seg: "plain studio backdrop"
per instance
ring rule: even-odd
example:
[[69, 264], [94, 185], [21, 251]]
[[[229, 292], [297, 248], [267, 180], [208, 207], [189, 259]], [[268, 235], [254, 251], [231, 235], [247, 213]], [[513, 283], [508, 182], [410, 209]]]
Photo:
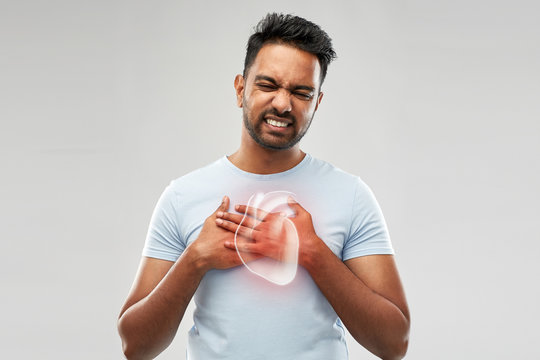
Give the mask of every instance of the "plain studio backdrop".
[[[412, 313], [409, 359], [538, 359], [540, 231], [540, 48], [539, 7], [535, 1], [340, 1], [208, 2], [115, 0], [111, 1], [5, 1], [0, 6], [1, 225], [0, 266], [2, 280], [1, 321], [2, 359], [117, 359], [123, 357], [115, 319], [134, 279], [151, 214], [160, 193], [171, 180], [235, 151], [240, 141], [241, 111], [235, 105], [233, 78], [242, 71], [246, 41], [256, 23], [269, 11], [291, 12], [320, 24], [332, 37], [339, 57], [330, 67], [323, 89], [326, 94], [301, 147], [306, 151], [360, 177], [374, 190], [386, 217]], [[185, 359], [186, 331], [193, 325], [190, 306], [172, 345], [159, 359]], [[350, 359], [375, 358], [349, 338]]]

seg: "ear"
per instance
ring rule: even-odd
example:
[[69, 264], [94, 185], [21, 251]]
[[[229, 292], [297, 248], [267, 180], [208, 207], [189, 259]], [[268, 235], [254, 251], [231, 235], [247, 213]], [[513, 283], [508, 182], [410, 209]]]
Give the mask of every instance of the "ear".
[[242, 75], [238, 74], [235, 78], [234, 84], [237, 100], [237, 106], [241, 108], [242, 108], [243, 99], [244, 91], [244, 79]]
[[322, 100], [324, 94], [322, 93], [324, 92], [319, 92], [316, 102], [316, 106], [314, 111], [317, 111], [318, 107]]

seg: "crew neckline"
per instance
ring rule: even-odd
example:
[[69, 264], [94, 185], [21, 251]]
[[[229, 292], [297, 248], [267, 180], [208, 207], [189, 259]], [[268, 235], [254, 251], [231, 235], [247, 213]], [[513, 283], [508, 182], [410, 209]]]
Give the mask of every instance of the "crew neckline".
[[282, 172], [269, 174], [258, 174], [245, 171], [239, 168], [235, 165], [229, 160], [227, 155], [222, 156], [222, 161], [226, 167], [230, 169], [237, 174], [253, 179], [262, 180], [270, 180], [290, 175], [298, 171], [304, 167], [310, 162], [312, 158], [310, 154], [306, 153], [305, 154], [304, 158], [296, 165], [290, 169], [286, 170]]

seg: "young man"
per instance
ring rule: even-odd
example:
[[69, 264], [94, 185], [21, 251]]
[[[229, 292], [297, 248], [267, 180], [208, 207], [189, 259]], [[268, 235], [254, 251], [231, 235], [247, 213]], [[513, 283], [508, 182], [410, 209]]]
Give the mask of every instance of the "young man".
[[[361, 180], [301, 151], [298, 143], [306, 132], [323, 96], [321, 88], [329, 62], [335, 57], [330, 38], [317, 25], [296, 16], [269, 14], [259, 24], [249, 40], [243, 75], [236, 75], [235, 84], [238, 106], [242, 108], [244, 125], [239, 149], [231, 155], [173, 181], [164, 191], [153, 214], [139, 270], [132, 289], [121, 311], [118, 325], [126, 357], [130, 359], [149, 359], [155, 357], [168, 346], [174, 337], [189, 302], [194, 295], [195, 302], [194, 325], [189, 333], [187, 359], [348, 359], [343, 323], [360, 344], [383, 359], [399, 359], [405, 355], [408, 343], [409, 317], [407, 304], [393, 257], [393, 252], [383, 216], [370, 190]], [[294, 279], [286, 285], [277, 285], [251, 272], [242, 264], [275, 257], [281, 250], [268, 231], [273, 214], [259, 222], [254, 221], [254, 209], [246, 206], [252, 194], [285, 191], [295, 194], [287, 205], [295, 213], [286, 218], [294, 225], [298, 242], [298, 268]], [[237, 250], [235, 235], [236, 231], [251, 238]]]

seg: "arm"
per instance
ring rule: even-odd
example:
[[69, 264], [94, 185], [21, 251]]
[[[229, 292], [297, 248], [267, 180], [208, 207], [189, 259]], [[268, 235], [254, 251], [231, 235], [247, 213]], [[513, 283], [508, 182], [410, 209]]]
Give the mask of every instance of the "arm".
[[[289, 203], [297, 215], [290, 219], [296, 227], [300, 241], [299, 256], [299, 264], [306, 268], [320, 289], [354, 338], [371, 352], [383, 359], [401, 359], [407, 351], [409, 327], [409, 313], [403, 290], [392, 255], [375, 255], [356, 258], [343, 262], [337, 257], [315, 233], [312, 222], [311, 215], [296, 202]], [[272, 241], [268, 230], [273, 217], [270, 213], [253, 231], [240, 229], [241, 233], [251, 236], [255, 241], [244, 246], [243, 251], [249, 251], [272, 257], [280, 241]], [[242, 216], [229, 213], [218, 213], [218, 217], [228, 221], [216, 221], [219, 225], [232, 232], [236, 231]], [[237, 210], [241, 212], [253, 213], [253, 210], [241, 205]], [[233, 242], [225, 242], [226, 247], [234, 248]]]
[[154, 358], [170, 344], [175, 335], [186, 308], [196, 289], [204, 273], [189, 246], [175, 263], [168, 261], [144, 257], [142, 258], [136, 279], [119, 316], [118, 327], [119, 333], [122, 339], [124, 353], [127, 359], [147, 359]]
[[149, 359], [153, 358], [163, 351], [173, 340], [186, 308], [205, 273], [212, 268], [225, 269], [242, 264], [236, 252], [224, 247], [223, 243], [235, 236], [231, 233], [215, 226], [216, 211], [226, 211], [229, 206], [229, 200], [226, 196], [219, 208], [206, 220], [199, 236], [191, 245], [187, 247], [177, 261], [173, 262], [149, 258], [142, 259], [135, 281], [120, 314], [118, 322], [118, 330], [122, 339], [124, 355], [129, 359]]
[[400, 359], [404, 357], [407, 349], [410, 323], [408, 308], [394, 260], [393, 255], [376, 255], [360, 257], [348, 260], [344, 263], [319, 239], [319, 245], [312, 248], [309, 255], [304, 255], [304, 265], [320, 289], [357, 342], [376, 355], [383, 359]]

